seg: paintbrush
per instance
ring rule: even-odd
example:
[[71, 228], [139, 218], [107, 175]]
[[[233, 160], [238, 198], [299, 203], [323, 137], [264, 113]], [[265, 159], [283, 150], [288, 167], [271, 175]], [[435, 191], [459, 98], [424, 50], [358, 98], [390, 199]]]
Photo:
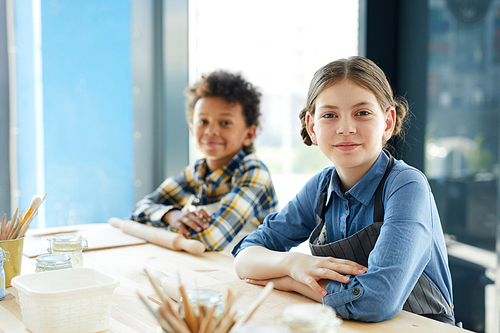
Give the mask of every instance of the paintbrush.
[[25, 224], [32, 214], [34, 214], [40, 205], [43, 201], [43, 199], [41, 196], [37, 195], [35, 195], [32, 199], [30, 206], [28, 210], [24, 216], [20, 224], [21, 227]]
[[30, 217], [30, 218], [25, 224], [22, 228], [17, 236], [17, 238], [20, 238], [24, 237], [25, 234], [29, 227], [31, 222], [38, 214], [38, 212], [35, 213], [35, 214]]
[[11, 234], [11, 239], [22, 238], [28, 229], [32, 220], [38, 215], [38, 209], [43, 202], [47, 194], [42, 197], [38, 195], [34, 196], [31, 202], [30, 207], [24, 216], [22, 211], [18, 220], [18, 224], [16, 225], [16, 229], [12, 235]]

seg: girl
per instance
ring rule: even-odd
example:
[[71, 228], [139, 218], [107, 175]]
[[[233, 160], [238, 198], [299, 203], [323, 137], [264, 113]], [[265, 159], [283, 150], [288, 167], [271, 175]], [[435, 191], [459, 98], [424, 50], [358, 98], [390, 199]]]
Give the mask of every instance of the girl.
[[[362, 57], [351, 57], [329, 63], [316, 72], [310, 85], [306, 106], [300, 113], [302, 127], [301, 134], [306, 145], [317, 144], [321, 151], [334, 165], [315, 175], [288, 205], [279, 212], [270, 214], [259, 228], [244, 239], [233, 249], [236, 273], [250, 283], [263, 285], [272, 280], [278, 290], [295, 291], [332, 307], [344, 318], [372, 322], [383, 321], [395, 315], [402, 309], [451, 324], [455, 322], [452, 310], [452, 288], [444, 238], [435, 202], [426, 178], [421, 172], [392, 157], [382, 146], [393, 136], [399, 134], [409, 106], [403, 98], [395, 98], [384, 72], [371, 61]], [[286, 251], [308, 239], [312, 255]]]

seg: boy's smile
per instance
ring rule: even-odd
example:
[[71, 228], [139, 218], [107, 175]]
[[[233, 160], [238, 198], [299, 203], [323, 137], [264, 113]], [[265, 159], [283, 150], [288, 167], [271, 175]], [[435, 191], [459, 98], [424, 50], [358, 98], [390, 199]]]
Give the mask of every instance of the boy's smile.
[[205, 155], [209, 171], [213, 172], [229, 162], [243, 147], [251, 144], [256, 133], [256, 125], [247, 126], [243, 113], [242, 106], [238, 103], [229, 103], [222, 97], [205, 97], [198, 100], [195, 105], [194, 110], [193, 121], [190, 125], [190, 129], [194, 137], [199, 150]]

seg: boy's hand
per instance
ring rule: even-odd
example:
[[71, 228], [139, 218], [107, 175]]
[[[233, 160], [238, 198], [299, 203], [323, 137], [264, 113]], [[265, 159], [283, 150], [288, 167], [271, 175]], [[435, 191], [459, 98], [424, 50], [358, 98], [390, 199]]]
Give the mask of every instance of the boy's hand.
[[172, 210], [163, 216], [162, 221], [181, 231], [186, 237], [192, 235], [188, 229], [189, 228], [198, 232], [208, 228], [208, 224], [211, 220], [210, 216], [201, 208], [198, 212], [185, 212], [178, 210]]

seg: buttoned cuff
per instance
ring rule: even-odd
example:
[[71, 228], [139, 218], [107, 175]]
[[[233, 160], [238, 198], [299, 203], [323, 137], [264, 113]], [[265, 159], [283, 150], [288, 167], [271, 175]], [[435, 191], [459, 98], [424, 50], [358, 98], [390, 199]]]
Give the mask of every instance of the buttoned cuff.
[[340, 316], [347, 319], [350, 317], [347, 309], [345, 305], [358, 299], [364, 295], [364, 289], [358, 282], [350, 286], [336, 281], [330, 280], [325, 288], [329, 295], [324, 296], [322, 299], [323, 304], [333, 307]]

